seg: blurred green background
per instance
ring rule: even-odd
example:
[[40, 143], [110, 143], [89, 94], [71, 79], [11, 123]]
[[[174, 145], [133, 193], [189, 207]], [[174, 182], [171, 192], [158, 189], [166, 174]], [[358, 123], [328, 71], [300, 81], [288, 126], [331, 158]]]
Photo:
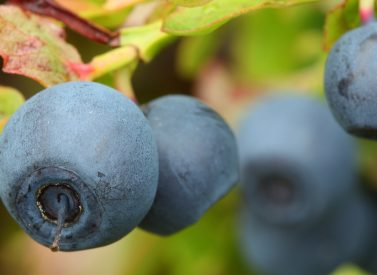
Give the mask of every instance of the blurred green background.
[[[238, 119], [253, 100], [262, 94], [295, 91], [323, 97], [323, 70], [326, 54], [323, 50], [323, 29], [326, 13], [337, 1], [323, 1], [319, 3], [280, 9], [267, 9], [254, 12], [231, 21], [216, 31], [208, 35], [180, 39], [161, 51], [151, 63], [139, 65], [132, 79], [134, 90], [140, 103], [144, 103], [162, 95], [176, 93], [190, 94], [201, 99], [214, 108], [236, 129]], [[122, 274], [143, 275], [213, 275], [256, 274], [244, 260], [238, 248], [237, 215], [240, 202], [237, 187], [202, 217], [200, 222], [171, 237], [159, 237], [137, 229], [120, 241], [107, 247], [72, 253], [54, 253], [30, 239], [14, 222], [3, 208], [0, 209], [0, 274], [23, 274], [118, 275]], [[0, 73], [0, 85], [15, 87], [27, 98], [42, 89], [39, 84], [25, 77]], [[109, 49], [89, 41], [72, 32], [68, 32], [68, 40], [78, 48], [84, 60], [88, 61], [94, 56]], [[338, 270], [336, 274], [365, 274], [355, 267], [347, 265]], [[368, 154], [363, 159], [363, 168], [376, 163], [374, 155]], [[109, 84], [109, 77], [96, 80]], [[369, 152], [374, 145], [363, 143]], [[370, 178], [376, 177], [371, 173]]]

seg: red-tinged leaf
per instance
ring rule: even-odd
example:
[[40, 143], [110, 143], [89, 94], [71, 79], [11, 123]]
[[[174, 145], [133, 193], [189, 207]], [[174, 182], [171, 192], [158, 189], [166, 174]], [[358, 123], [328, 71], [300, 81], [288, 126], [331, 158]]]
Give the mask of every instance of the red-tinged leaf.
[[42, 16], [44, 16], [55, 19], [65, 24], [67, 27], [91, 40], [108, 45], [116, 47], [119, 42], [119, 35], [117, 32], [113, 32], [98, 25], [92, 23], [77, 15], [77, 13], [62, 6], [54, 0], [41, 0], [37, 1], [23, 0], [9, 0], [9, 2], [20, 7], [24, 10]]
[[80, 56], [74, 47], [65, 42], [64, 37], [64, 30], [52, 20], [24, 12], [20, 8], [13, 6], [0, 6], [0, 55], [4, 61], [3, 71], [9, 73], [23, 75], [33, 79], [45, 86], [50, 86], [59, 83], [78, 79], [78, 77], [68, 64], [74, 63], [78, 64], [82, 63]]

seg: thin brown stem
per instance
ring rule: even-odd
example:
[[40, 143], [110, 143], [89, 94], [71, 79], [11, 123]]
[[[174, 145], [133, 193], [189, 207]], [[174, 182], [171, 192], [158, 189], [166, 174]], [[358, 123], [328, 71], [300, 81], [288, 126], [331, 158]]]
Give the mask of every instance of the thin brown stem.
[[60, 194], [57, 199], [61, 207], [59, 210], [57, 220], [57, 224], [54, 241], [50, 247], [51, 251], [55, 252], [59, 251], [60, 247], [60, 243], [62, 231], [64, 226], [69, 206], [69, 202], [67, 197], [63, 194]]

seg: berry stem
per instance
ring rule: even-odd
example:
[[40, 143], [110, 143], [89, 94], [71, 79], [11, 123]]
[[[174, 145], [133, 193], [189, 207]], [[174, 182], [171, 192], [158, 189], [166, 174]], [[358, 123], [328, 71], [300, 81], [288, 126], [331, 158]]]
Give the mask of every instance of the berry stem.
[[360, 0], [359, 3], [359, 12], [361, 21], [363, 25], [365, 25], [371, 22], [375, 21], [374, 9], [375, 5], [375, 0]]
[[108, 73], [119, 69], [125, 66], [127, 66], [138, 60], [138, 52], [136, 48], [132, 46], [124, 46], [117, 48], [100, 55], [98, 55], [92, 59], [92, 60], [88, 65], [92, 69], [89, 74], [86, 75], [86, 79], [89, 80], [97, 78], [104, 75]]
[[135, 103], [138, 104], [137, 100], [132, 84], [131, 79], [134, 72], [137, 66], [138, 62], [134, 61], [129, 65], [122, 68], [116, 71], [114, 75], [114, 83], [117, 90], [120, 91], [129, 98]]
[[[89, 81], [102, 76], [111, 72], [125, 68], [128, 70], [129, 77], [131, 77], [133, 71], [136, 67], [139, 61], [148, 62], [168, 43], [174, 40], [176, 37], [167, 33], [161, 32], [162, 22], [159, 21], [143, 26], [124, 28], [120, 30], [120, 46], [102, 54], [96, 56], [87, 64], [68, 63], [70, 68], [80, 79]], [[131, 98], [135, 98], [126, 82], [125, 87]]]
[[63, 229], [66, 218], [68, 211], [69, 205], [69, 201], [68, 197], [64, 194], [59, 194], [57, 198], [58, 202], [61, 206], [58, 213], [57, 222], [57, 226], [54, 240], [51, 246], [50, 247], [51, 251], [55, 252], [59, 251], [60, 248], [59, 248], [62, 230]]

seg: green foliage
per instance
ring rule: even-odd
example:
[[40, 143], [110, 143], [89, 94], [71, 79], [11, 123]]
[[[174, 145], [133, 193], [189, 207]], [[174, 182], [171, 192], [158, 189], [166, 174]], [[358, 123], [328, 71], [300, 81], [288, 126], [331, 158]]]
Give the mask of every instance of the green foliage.
[[169, 41], [173, 38], [170, 35], [161, 31], [161, 22], [155, 22], [155, 23], [139, 27], [123, 29], [121, 35], [121, 45], [126, 46], [131, 45], [137, 49], [138, 49], [138, 54], [141, 59], [145, 61], [150, 61], [155, 55], [159, 50], [162, 47]]
[[203, 66], [207, 62], [212, 58], [218, 49], [221, 42], [221, 31], [217, 31], [209, 34], [198, 37], [189, 37], [183, 40], [180, 45], [179, 52], [177, 59], [177, 67], [179, 70], [180, 74], [186, 78], [194, 78], [198, 74], [200, 70]]
[[334, 275], [372, 275], [362, 270], [356, 266], [349, 264], [347, 264], [340, 267], [335, 271], [331, 274]]
[[118, 5], [117, 1], [113, 1], [99, 0], [92, 0], [82, 1], [72, 0], [68, 1], [64, 0], [59, 0], [58, 2], [72, 10], [78, 11], [81, 16], [105, 27], [111, 28], [115, 28], [120, 26], [131, 11], [136, 1], [123, 1], [124, 3], [123, 5], [121, 1]]
[[20, 92], [15, 89], [10, 87], [0, 86], [0, 132], [1, 132], [7, 121], [10, 115], [12, 115], [18, 108], [18, 107], [22, 105], [24, 101], [24, 97], [23, 96]]
[[115, 11], [111, 10], [103, 10], [103, 9], [91, 11], [90, 13], [89, 11], [84, 15], [88, 18], [92, 21], [105, 27], [110, 28], [115, 28], [122, 24], [124, 20], [125, 17], [131, 12], [132, 8], [133, 7], [124, 7]]
[[[146, 275], [149, 274], [178, 275], [209, 274], [226, 275], [231, 274], [250, 274], [251, 271], [242, 259], [238, 247], [237, 216], [233, 214], [237, 212], [238, 192], [233, 192], [215, 206], [195, 225], [179, 233], [167, 238], [153, 238], [153, 244], [148, 251], [140, 260], [143, 264], [138, 266], [136, 270], [129, 266], [125, 266], [124, 274]], [[141, 233], [137, 236], [138, 242], [142, 243], [145, 238], [145, 233]]]
[[135, 68], [135, 63], [139, 60], [146, 62], [150, 61], [158, 52], [162, 47], [171, 41], [174, 37], [161, 31], [161, 22], [158, 21], [148, 25], [123, 29], [121, 33], [120, 41], [121, 47], [97, 56], [92, 59], [90, 66], [90, 72], [85, 77], [90, 79], [97, 78], [111, 72], [131, 66]]
[[[286, 77], [295, 72], [321, 64], [323, 54], [321, 46], [322, 40], [322, 29], [325, 17], [316, 4], [291, 7], [286, 9], [270, 9], [260, 10], [231, 22], [228, 28], [222, 28], [206, 35], [190, 37], [182, 41], [178, 53], [178, 67], [181, 74], [186, 77], [195, 77], [208, 61], [226, 48], [233, 75], [240, 81], [246, 83], [265, 82]], [[317, 87], [308, 86], [309, 90]], [[317, 78], [320, 83], [322, 78]]]
[[214, 0], [167, 0], [170, 2], [176, 5], [180, 6], [191, 7], [200, 6], [208, 3]]
[[322, 54], [320, 46], [322, 34], [322, 29], [323, 15], [313, 6], [309, 5], [281, 10], [265, 10], [254, 13], [252, 16], [241, 18], [235, 36], [235, 42], [231, 52], [235, 62], [234, 66], [238, 76], [245, 81], [254, 79], [259, 80], [278, 76], [287, 75], [298, 70], [312, 65], [319, 60]]
[[342, 34], [351, 29], [355, 28], [360, 25], [360, 19], [358, 15], [358, 8], [359, 0], [346, 0], [339, 5], [329, 13], [326, 19], [325, 27], [324, 46], [326, 50], [330, 50], [331, 46], [335, 43]]
[[233, 18], [257, 9], [272, 7], [280, 7], [302, 3], [313, 2], [316, 0], [288, 0], [284, 1], [278, 0], [273, 1], [269, 0], [215, 0], [203, 6], [192, 8], [179, 9], [168, 16], [164, 21], [163, 30], [169, 33], [180, 35], [191, 35], [204, 34], [212, 31]]
[[18, 108], [24, 102], [24, 98], [22, 94], [18, 91], [15, 89], [10, 87], [0, 86], [0, 119], [1, 119], [14, 113]]

